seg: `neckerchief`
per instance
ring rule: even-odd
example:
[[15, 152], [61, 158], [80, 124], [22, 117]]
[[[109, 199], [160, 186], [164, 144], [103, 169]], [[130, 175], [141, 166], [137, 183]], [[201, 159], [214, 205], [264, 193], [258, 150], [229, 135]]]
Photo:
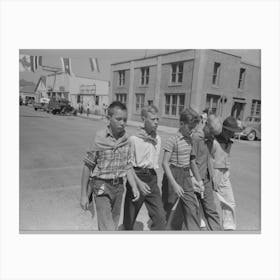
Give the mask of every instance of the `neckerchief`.
[[146, 142], [148, 142], [154, 145], [154, 147], [157, 143], [157, 139], [156, 136], [157, 136], [156, 132], [152, 133], [153, 134], [148, 134], [143, 127], [140, 127], [137, 132], [136, 137], [138, 137], [142, 139]]
[[93, 145], [91, 149], [93, 151], [97, 151], [112, 150], [110, 149], [115, 150], [120, 147], [124, 146], [128, 144], [128, 137], [126, 133], [126, 132], [118, 139], [117, 140], [115, 139], [114, 138], [111, 131], [109, 127], [108, 126], [105, 133], [105, 137], [104, 138], [104, 134], [101, 134], [97, 133]]

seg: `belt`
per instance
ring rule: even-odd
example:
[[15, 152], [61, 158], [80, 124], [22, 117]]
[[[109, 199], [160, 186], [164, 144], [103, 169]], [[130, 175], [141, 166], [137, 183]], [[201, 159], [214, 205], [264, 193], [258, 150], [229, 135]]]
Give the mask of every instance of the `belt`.
[[123, 178], [121, 177], [116, 177], [118, 178], [110, 179], [97, 178], [97, 180], [101, 180], [109, 184], [114, 185], [122, 184], [123, 182]]
[[134, 167], [134, 169], [136, 172], [137, 173], [148, 174], [152, 175], [156, 175], [156, 173], [154, 169], [152, 168], [135, 167]]
[[173, 164], [171, 164], [170, 167], [181, 169], [183, 169], [185, 171], [190, 171], [190, 167], [188, 166], [177, 166]]

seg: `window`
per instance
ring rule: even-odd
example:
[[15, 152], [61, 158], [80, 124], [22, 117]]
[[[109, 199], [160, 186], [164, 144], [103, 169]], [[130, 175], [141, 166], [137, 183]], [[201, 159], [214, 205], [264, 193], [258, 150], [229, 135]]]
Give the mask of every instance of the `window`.
[[145, 67], [141, 68], [141, 85], [147, 85], [149, 82], [149, 67]]
[[221, 64], [216, 62], [215, 61], [214, 66], [212, 80], [212, 84], [217, 86], [219, 85], [220, 73]]
[[185, 95], [181, 94], [166, 94], [165, 99], [165, 109], [164, 111], [165, 115], [175, 116], [175, 117], [180, 115], [181, 111], [184, 109], [185, 99]]
[[261, 114], [261, 101], [259, 100], [252, 100], [251, 112], [251, 116], [252, 115], [260, 116]]
[[99, 96], [95, 96], [95, 105], [98, 106], [99, 104]]
[[242, 68], [240, 70], [239, 76], [238, 87], [239, 89], [243, 89], [244, 88], [245, 78], [246, 69]]
[[136, 94], [136, 113], [140, 113], [142, 109], [144, 106], [145, 95], [143, 94]]
[[218, 110], [218, 106], [220, 98], [220, 96], [218, 95], [207, 94], [206, 99], [206, 109], [210, 109], [210, 111], [215, 115]]
[[123, 93], [119, 94], [116, 94], [116, 100], [121, 102], [122, 103], [126, 105], [127, 99], [127, 94], [121, 94]]
[[125, 70], [120, 70], [122, 71], [118, 71], [119, 75], [119, 86], [123, 86], [125, 83]]
[[172, 73], [171, 76], [171, 82], [174, 83], [182, 83], [183, 79], [183, 62], [179, 62], [181, 63], [175, 63], [171, 64]]

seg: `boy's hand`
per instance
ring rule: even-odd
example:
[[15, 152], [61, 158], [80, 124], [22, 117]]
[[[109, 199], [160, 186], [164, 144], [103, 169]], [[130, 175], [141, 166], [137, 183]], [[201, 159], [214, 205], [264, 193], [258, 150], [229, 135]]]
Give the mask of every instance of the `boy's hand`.
[[201, 189], [200, 191], [200, 186], [196, 179], [193, 177], [190, 179], [192, 180], [193, 188], [195, 192], [200, 193]]
[[179, 196], [177, 197], [182, 197], [184, 195], [184, 191], [182, 187], [178, 184], [174, 185], [176, 186], [173, 186], [174, 192]]
[[133, 188], [132, 190], [134, 197], [132, 200], [133, 202], [137, 201], [140, 197], [140, 193], [138, 189], [137, 188]]
[[205, 190], [204, 184], [202, 180], [200, 181], [199, 181], [198, 185], [199, 183], [200, 192], [204, 192]]
[[82, 195], [80, 199], [80, 205], [82, 209], [86, 211], [87, 209], [88, 211], [89, 201], [88, 196], [86, 195]]
[[140, 191], [143, 195], [147, 195], [151, 193], [151, 189], [150, 188], [147, 184], [142, 181], [137, 184]]

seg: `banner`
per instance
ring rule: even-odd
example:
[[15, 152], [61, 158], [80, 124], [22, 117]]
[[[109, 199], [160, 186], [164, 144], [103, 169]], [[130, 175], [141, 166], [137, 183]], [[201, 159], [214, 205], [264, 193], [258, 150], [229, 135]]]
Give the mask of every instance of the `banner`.
[[20, 54], [19, 57], [19, 71], [21, 72], [25, 71], [34, 72], [38, 70], [39, 66], [41, 67], [42, 65], [42, 56], [33, 56]]
[[65, 72], [65, 73], [70, 75], [71, 76], [73, 75], [71, 67], [71, 59], [69, 58], [61, 58], [63, 72]]
[[100, 71], [99, 72], [99, 67], [97, 58], [89, 58], [91, 70], [92, 72], [96, 72], [99, 73]]

